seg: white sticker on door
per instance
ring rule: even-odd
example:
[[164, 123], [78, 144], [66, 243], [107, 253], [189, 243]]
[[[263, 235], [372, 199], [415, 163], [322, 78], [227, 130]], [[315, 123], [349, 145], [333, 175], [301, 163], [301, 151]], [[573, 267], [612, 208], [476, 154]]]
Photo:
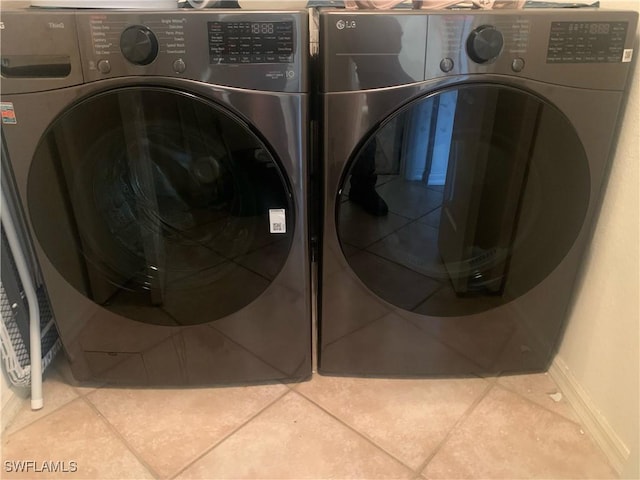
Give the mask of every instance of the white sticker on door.
[[622, 61], [623, 63], [627, 63], [632, 61], [633, 53], [633, 49], [624, 49], [623, 54]]
[[270, 209], [269, 213], [270, 233], [277, 234], [282, 234], [286, 233], [286, 216], [285, 209]]

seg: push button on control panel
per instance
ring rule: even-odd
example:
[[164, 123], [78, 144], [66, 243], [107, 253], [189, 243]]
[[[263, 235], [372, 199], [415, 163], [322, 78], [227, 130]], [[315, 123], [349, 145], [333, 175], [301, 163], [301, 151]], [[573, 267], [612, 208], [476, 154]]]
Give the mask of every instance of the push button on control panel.
[[513, 60], [511, 65], [511, 69], [516, 73], [520, 72], [524, 69], [525, 63], [524, 59], [518, 57]]
[[446, 73], [450, 72], [453, 68], [454, 67], [454, 63], [452, 59], [448, 57], [441, 59], [440, 66], [440, 68], [442, 72]]
[[185, 72], [186, 70], [186, 64], [182, 58], [178, 59], [173, 62], [173, 66], [174, 72], [180, 74]]

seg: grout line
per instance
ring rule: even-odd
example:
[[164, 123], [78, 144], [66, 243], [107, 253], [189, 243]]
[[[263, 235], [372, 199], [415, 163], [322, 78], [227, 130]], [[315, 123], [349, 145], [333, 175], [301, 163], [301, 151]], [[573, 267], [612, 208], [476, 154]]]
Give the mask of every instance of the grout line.
[[100, 419], [107, 427], [134, 457], [143, 467], [147, 469], [152, 476], [156, 479], [162, 478], [146, 461], [118, 430], [100, 411], [89, 399], [83, 396], [81, 398]]
[[452, 436], [455, 431], [466, 421], [477, 407], [488, 395], [490, 391], [494, 388], [496, 384], [489, 381], [483, 393], [478, 396], [478, 397], [458, 419], [452, 426], [439, 444], [421, 464], [416, 471], [420, 476], [428, 465], [437, 455]]
[[603, 457], [611, 467], [614, 470], [619, 474], [622, 467], [616, 465], [615, 460], [610, 457], [607, 452], [597, 440], [585, 423], [582, 423], [583, 420], [574, 407], [567, 401], [567, 396], [558, 385], [548, 372], [547, 373], [558, 391], [562, 394], [568, 408], [572, 410], [578, 420], [574, 420], [539, 403], [526, 397], [525, 395], [502, 384], [496, 383], [497, 387], [517, 396], [522, 400], [553, 415], [554, 416], [572, 424], [580, 429], [580, 433], [589, 439], [598, 449], [602, 454]]
[[[14, 431], [9, 432], [10, 428], [17, 418], [17, 415], [14, 419], [7, 427], [2, 434], [2, 438], [8, 438], [28, 428], [41, 421], [46, 419], [55, 413], [67, 406], [71, 403], [80, 398], [80, 396], [77, 396], [53, 410], [46, 414], [32, 420], [21, 427]], [[30, 405], [29, 402], [29, 398], [27, 398], [24, 405], [26, 406]], [[21, 415], [21, 411], [18, 415]], [[31, 413], [31, 410], [28, 411]]]
[[[70, 399], [49, 412], [37, 418], [32, 419], [22, 426], [14, 431], [8, 432], [19, 416], [27, 415], [33, 412], [30, 408], [29, 407], [29, 396], [23, 399], [23, 405], [10, 423], [8, 423], [2, 434], [2, 438], [7, 438], [22, 431], [38, 422], [47, 418], [67, 406], [82, 396], [72, 386], [68, 384], [64, 376], [57, 372], [65, 385], [70, 387], [76, 395], [76, 397]], [[24, 406], [30, 409], [26, 412], [23, 412]], [[46, 401], [45, 403], [45, 409], [46, 407]]]
[[[495, 382], [497, 387], [516, 395], [522, 399], [548, 412], [578, 426], [582, 429], [586, 428], [579, 422], [573, 419], [569, 418], [562, 414], [553, 410], [527, 397], [522, 393], [514, 389], [502, 384], [497, 381], [505, 375], [500, 375]], [[548, 377], [552, 380], [557, 392], [562, 393], [565, 404], [569, 409], [575, 413], [577, 418], [579, 417], [571, 405], [566, 401], [566, 396], [550, 377]]]
[[0, 394], [0, 398], [3, 402], [0, 408], [0, 417], [2, 440], [6, 436], [8, 430], [15, 422], [22, 412], [24, 407], [29, 400], [29, 398], [23, 387], [12, 387], [12, 394], [9, 395], [9, 399], [5, 400], [3, 397], [4, 394]]
[[293, 391], [307, 401], [312, 404], [337, 421], [342, 425], [358, 435], [358, 436], [362, 438], [368, 443], [375, 447], [375, 448], [399, 463], [410, 471], [415, 475], [420, 475], [419, 471], [406, 464], [405, 462], [386, 450], [385, 448], [377, 444], [374, 440], [364, 433], [358, 430], [338, 417], [333, 413], [312, 399], [300, 392]]
[[236, 427], [234, 428], [227, 434], [222, 437], [211, 446], [205, 449], [201, 454], [196, 457], [169, 478], [174, 479], [203, 458], [211, 452], [254, 420], [277, 403], [286, 396], [290, 394], [294, 391], [288, 388], [284, 393], [276, 397], [276, 398]]

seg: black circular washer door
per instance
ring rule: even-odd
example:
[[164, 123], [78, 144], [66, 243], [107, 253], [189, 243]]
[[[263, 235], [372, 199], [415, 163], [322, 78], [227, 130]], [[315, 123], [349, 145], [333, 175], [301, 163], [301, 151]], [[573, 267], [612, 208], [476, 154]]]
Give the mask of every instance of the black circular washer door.
[[379, 297], [402, 309], [424, 315], [445, 317], [475, 314], [503, 305], [519, 297], [543, 281], [566, 256], [582, 228], [589, 202], [591, 184], [587, 157], [576, 132], [568, 120], [558, 109], [539, 97], [520, 89], [492, 84], [467, 84], [435, 92], [415, 100], [391, 116], [368, 136], [348, 164], [337, 198], [336, 221], [339, 240], [347, 262], [364, 284]]
[[295, 225], [293, 199], [284, 171], [268, 148], [243, 120], [213, 102], [176, 90], [151, 87], [132, 87], [112, 90], [88, 98], [71, 107], [53, 122], [38, 146], [28, 175], [28, 208], [38, 242], [57, 271], [74, 288], [93, 301], [115, 313], [145, 323], [173, 326], [201, 324], [219, 319], [243, 308], [257, 298], [277, 276], [289, 256]]

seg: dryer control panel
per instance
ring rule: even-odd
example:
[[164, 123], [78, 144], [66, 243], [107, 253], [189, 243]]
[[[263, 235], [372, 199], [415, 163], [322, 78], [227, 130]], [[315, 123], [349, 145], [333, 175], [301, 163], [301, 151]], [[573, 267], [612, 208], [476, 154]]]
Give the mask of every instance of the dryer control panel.
[[467, 13], [455, 12], [429, 15], [425, 72], [425, 79], [454, 75], [494, 74], [515, 76], [574, 87], [624, 90], [632, 54], [638, 14], [634, 12], [562, 9], [520, 10]]
[[638, 14], [632, 11], [609, 11], [592, 9], [458, 10], [427, 11], [401, 10], [366, 12], [331, 9], [320, 11], [321, 53], [325, 91], [334, 92], [390, 87], [461, 75], [492, 74], [513, 76], [583, 88], [623, 90], [632, 58]]

